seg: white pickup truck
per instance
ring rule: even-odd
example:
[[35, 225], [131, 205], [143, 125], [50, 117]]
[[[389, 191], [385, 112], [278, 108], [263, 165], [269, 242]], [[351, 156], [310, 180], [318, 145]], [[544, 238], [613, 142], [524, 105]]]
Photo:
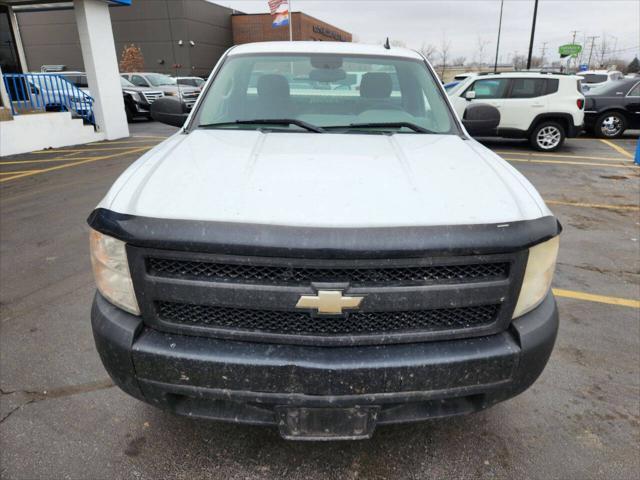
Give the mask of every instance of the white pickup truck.
[[[153, 118], [182, 127], [177, 133], [141, 157], [124, 172], [90, 216], [92, 264], [98, 289], [91, 314], [96, 344], [104, 365], [118, 386], [140, 400], [191, 417], [277, 426], [283, 438], [315, 440], [368, 438], [378, 426], [474, 412], [519, 394], [536, 380], [550, 357], [558, 327], [558, 314], [550, 287], [562, 228], [531, 184], [507, 163], [470, 137], [469, 130], [495, 129], [500, 118], [495, 108], [473, 104], [459, 120], [431, 66], [421, 54], [406, 49], [327, 42], [276, 42], [233, 47], [220, 60], [192, 111], [187, 116], [178, 100], [164, 97], [152, 105]], [[361, 72], [356, 88], [343, 89], [347, 72]]]

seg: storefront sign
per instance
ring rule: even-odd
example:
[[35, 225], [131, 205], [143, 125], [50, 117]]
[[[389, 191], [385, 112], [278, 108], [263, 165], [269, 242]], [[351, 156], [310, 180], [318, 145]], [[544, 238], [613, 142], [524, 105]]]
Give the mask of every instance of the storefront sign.
[[318, 25], [314, 25], [312, 28], [314, 33], [329, 37], [337, 41], [343, 42], [347, 41], [340, 33]]

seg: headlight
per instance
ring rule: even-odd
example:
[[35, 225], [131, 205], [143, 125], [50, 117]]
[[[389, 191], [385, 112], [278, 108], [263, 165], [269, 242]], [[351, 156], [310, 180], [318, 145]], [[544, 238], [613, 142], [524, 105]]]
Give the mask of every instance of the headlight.
[[90, 249], [93, 271], [98, 290], [105, 298], [115, 305], [135, 315], [140, 315], [140, 310], [135, 295], [129, 269], [125, 246], [124, 242], [103, 234], [91, 229], [90, 238]]
[[559, 237], [557, 236], [552, 239], [530, 248], [526, 269], [522, 286], [516, 307], [513, 314], [513, 318], [521, 316], [537, 307], [545, 298], [551, 286], [559, 247]]

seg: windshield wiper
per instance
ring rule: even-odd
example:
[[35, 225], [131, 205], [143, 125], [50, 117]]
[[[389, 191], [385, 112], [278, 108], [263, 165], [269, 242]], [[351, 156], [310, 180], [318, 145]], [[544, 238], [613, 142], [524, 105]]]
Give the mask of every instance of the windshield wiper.
[[369, 128], [408, 128], [416, 132], [421, 133], [433, 134], [434, 132], [418, 125], [410, 122], [381, 122], [377, 123], [353, 123], [348, 125], [340, 126], [336, 126], [324, 127], [324, 129], [346, 129]]
[[199, 125], [198, 128], [209, 128], [222, 127], [232, 125], [249, 125], [253, 124], [260, 125], [294, 125], [315, 133], [325, 133], [324, 129], [318, 126], [296, 119], [255, 119], [251, 120], [238, 120], [230, 122], [225, 122]]

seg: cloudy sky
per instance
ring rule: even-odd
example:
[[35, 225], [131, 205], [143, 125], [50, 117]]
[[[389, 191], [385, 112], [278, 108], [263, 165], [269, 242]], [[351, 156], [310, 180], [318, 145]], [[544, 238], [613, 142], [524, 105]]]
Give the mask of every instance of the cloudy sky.
[[[439, 47], [445, 38], [451, 42], [450, 58], [463, 57], [470, 61], [479, 56], [479, 41], [485, 44], [483, 61], [492, 61], [495, 53], [500, 0], [292, 0], [293, 11], [302, 11], [353, 33], [358, 41], [365, 43], [379, 43], [388, 35], [392, 40], [401, 41], [411, 48], [420, 48], [423, 43]], [[583, 43], [585, 36], [598, 36], [595, 51], [599, 52], [604, 37], [608, 50], [616, 50], [615, 56], [630, 60], [636, 55], [640, 55], [640, 0], [540, 0], [534, 50], [534, 55], [539, 56], [546, 41], [546, 60], [558, 60], [557, 47], [564, 43], [570, 43], [573, 30], [577, 30], [576, 42]], [[502, 61], [508, 61], [513, 54], [527, 55], [534, 0], [505, 0], [500, 52]], [[268, 13], [267, 0], [208, 0], [248, 13]]]

